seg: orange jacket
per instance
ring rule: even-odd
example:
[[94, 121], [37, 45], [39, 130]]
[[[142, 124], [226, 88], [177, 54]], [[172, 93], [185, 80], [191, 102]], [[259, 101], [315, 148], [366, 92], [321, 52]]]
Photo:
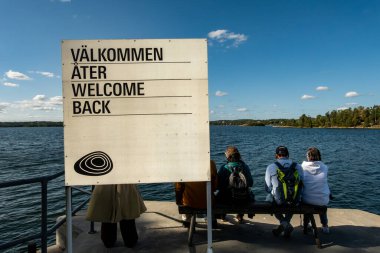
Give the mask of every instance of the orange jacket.
[[[203, 209], [207, 207], [206, 184], [206, 182], [182, 182], [180, 183], [175, 183], [176, 199], [177, 204], [181, 204], [195, 208], [201, 208]], [[217, 189], [217, 172], [215, 162], [211, 160], [210, 163], [211, 177], [212, 193]], [[214, 195], [212, 194], [213, 202], [214, 200]]]

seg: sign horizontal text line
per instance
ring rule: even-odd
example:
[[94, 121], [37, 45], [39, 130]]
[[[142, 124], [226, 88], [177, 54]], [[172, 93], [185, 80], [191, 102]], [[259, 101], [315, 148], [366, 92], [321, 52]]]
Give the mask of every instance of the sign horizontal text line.
[[74, 115], [71, 117], [102, 117], [119, 116], [154, 116], [171, 115], [192, 115], [192, 113], [184, 112], [186, 113], [153, 113], [129, 114], [117, 114], [109, 115], [111, 114], [103, 115]]
[[73, 83], [80, 82], [78, 83], [85, 82], [95, 82], [93, 81], [100, 82], [115, 82], [132, 81], [176, 81], [193, 80], [191, 79], [134, 79], [128, 80], [124, 79], [114, 80], [101, 80], [97, 79], [93, 80], [94, 79], [90, 79], [88, 80], [71, 80], [69, 81]]
[[189, 64], [193, 62], [189, 61], [184, 61], [166, 62], [148, 62], [150, 61], [144, 62], [94, 62], [88, 61], [90, 62], [79, 62], [81, 63], [76, 62], [72, 62], [71, 64], [78, 65], [96, 65], [103, 64], [101, 65], [116, 64], [122, 64], [120, 65], [129, 64], [127, 65], [134, 64]]
[[[136, 96], [124, 97], [112, 96], [114, 97], [109, 96], [105, 96], [106, 97], [114, 99], [129, 99], [129, 98], [133, 99], [137, 99], [156, 98], [190, 98], [194, 96], [182, 95], [184, 96]], [[89, 99], [98, 99], [103, 96], [97, 96], [95, 97], [72, 97], [71, 99], [75, 100], [82, 99], [88, 100]]]

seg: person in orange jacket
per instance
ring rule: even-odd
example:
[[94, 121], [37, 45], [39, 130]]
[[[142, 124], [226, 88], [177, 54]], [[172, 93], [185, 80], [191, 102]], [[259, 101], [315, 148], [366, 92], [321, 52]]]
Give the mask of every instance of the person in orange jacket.
[[[193, 208], [206, 209], [207, 207], [206, 184], [206, 182], [175, 182], [176, 204], [181, 205], [188, 206]], [[217, 172], [215, 163], [212, 159], [210, 162], [211, 181], [212, 195], [212, 199], [214, 203], [214, 196], [213, 192], [217, 189]], [[187, 214], [182, 214], [183, 225], [189, 228], [191, 216]]]

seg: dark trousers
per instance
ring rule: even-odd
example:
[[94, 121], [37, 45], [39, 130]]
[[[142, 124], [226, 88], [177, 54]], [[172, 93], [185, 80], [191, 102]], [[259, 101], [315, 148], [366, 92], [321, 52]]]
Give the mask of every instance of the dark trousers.
[[[324, 226], [328, 226], [328, 223], [327, 212], [319, 215], [321, 224]], [[304, 226], [308, 226], [307, 225], [310, 221], [307, 216], [304, 216]]]
[[290, 214], [288, 213], [286, 214], [275, 214], [275, 216], [279, 221], [280, 223], [285, 222], [290, 223], [291, 220], [293, 216], [294, 215], [290, 213]]
[[[134, 218], [130, 220], [122, 220], [119, 222], [121, 234], [123, 239], [124, 243], [125, 246], [130, 248], [134, 246], [137, 242], [138, 238], [136, 227]], [[101, 238], [105, 247], [109, 248], [113, 247], [117, 239], [117, 223], [101, 223]]]

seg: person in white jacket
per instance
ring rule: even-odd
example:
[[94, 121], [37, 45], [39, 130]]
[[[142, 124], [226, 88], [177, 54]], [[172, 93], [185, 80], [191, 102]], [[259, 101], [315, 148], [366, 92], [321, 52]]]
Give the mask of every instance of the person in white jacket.
[[[328, 176], [328, 168], [321, 160], [321, 154], [319, 150], [315, 147], [310, 147], [307, 151], [306, 158], [307, 156], [307, 161], [305, 161], [301, 164], [303, 171], [303, 183], [302, 202], [309, 204], [321, 206], [325, 206], [329, 203], [330, 195], [330, 191], [327, 178]], [[322, 226], [322, 232], [329, 233], [327, 213], [320, 215], [320, 219]]]

